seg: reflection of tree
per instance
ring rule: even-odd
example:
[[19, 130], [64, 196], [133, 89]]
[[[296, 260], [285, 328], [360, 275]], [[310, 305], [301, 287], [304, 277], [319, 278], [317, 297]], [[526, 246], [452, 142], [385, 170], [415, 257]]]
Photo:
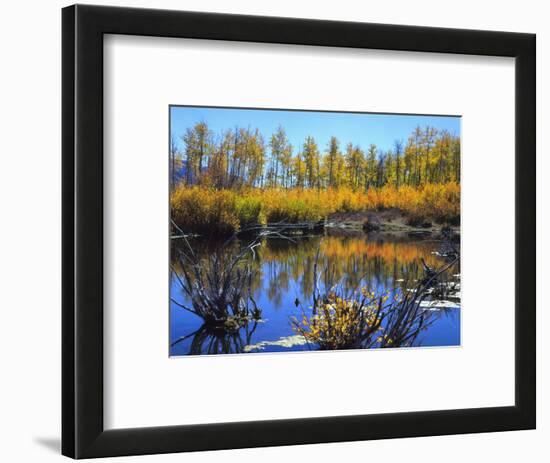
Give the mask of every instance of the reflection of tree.
[[172, 342], [171, 347], [173, 347], [188, 339], [192, 339], [187, 355], [214, 354], [243, 353], [245, 346], [251, 344], [251, 338], [257, 326], [257, 322], [255, 321], [246, 325], [240, 329], [229, 330], [212, 328], [204, 324], [197, 330], [187, 335], [183, 336]]
[[[265, 289], [268, 299], [275, 305], [280, 306], [283, 295], [287, 293], [291, 279], [299, 283], [300, 290], [304, 297], [310, 298], [313, 290], [313, 280], [312, 273], [316, 251], [320, 248], [319, 267], [324, 269], [321, 281], [328, 287], [337, 282], [342, 282], [347, 291], [362, 284], [372, 287], [398, 287], [404, 290], [423, 276], [423, 268], [419, 259], [423, 258], [429, 267], [438, 268], [446, 262], [444, 258], [431, 252], [438, 247], [431, 241], [380, 241], [370, 241], [363, 237], [310, 236], [297, 238], [293, 241], [277, 239], [264, 239], [256, 250], [255, 258], [251, 255], [246, 255], [246, 263], [251, 266], [250, 284], [252, 292], [257, 295]], [[219, 244], [215, 242], [204, 242], [197, 240], [193, 244], [200, 256], [207, 256], [219, 251]], [[458, 262], [453, 269], [454, 273], [459, 273]], [[178, 270], [178, 263], [174, 262], [174, 267]]]
[[288, 291], [290, 278], [287, 269], [290, 265], [286, 262], [278, 262], [272, 261], [265, 264], [264, 276], [267, 281], [267, 293], [269, 300], [277, 306], [280, 306], [282, 299], [282, 295]]
[[411, 283], [423, 277], [423, 269], [419, 259], [423, 257], [428, 265], [437, 268], [446, 262], [443, 258], [431, 253], [435, 243], [427, 241], [404, 242], [386, 241], [369, 241], [363, 237], [346, 238], [325, 236], [299, 239], [295, 242], [267, 241], [262, 249], [261, 256], [264, 266], [270, 269], [268, 273], [263, 275], [269, 287], [268, 297], [276, 304], [287, 289], [286, 279], [288, 272], [292, 278], [299, 283], [302, 294], [306, 297], [311, 297], [313, 289], [313, 281], [312, 272], [317, 248], [320, 248], [319, 267], [324, 269], [322, 276], [323, 281], [327, 287], [337, 281], [342, 283], [347, 291], [362, 284], [372, 287], [380, 286], [389, 287], [398, 286], [405, 290], [407, 282]]

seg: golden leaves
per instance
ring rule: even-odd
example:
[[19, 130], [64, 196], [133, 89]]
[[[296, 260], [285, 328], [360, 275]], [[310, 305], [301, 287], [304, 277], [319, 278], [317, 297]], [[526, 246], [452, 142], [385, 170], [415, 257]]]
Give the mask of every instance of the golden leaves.
[[301, 334], [310, 342], [317, 344], [323, 349], [341, 349], [358, 347], [358, 343], [364, 336], [372, 334], [381, 330], [381, 321], [378, 308], [388, 297], [384, 296], [380, 299], [371, 299], [367, 301], [365, 296], [374, 295], [368, 288], [364, 287], [359, 291], [363, 297], [344, 298], [333, 293], [329, 293], [324, 301], [316, 307], [316, 312], [309, 317], [304, 314], [300, 322], [294, 320], [293, 328]]
[[323, 189], [275, 188], [216, 189], [205, 186], [186, 186], [182, 184], [172, 191], [170, 201], [172, 218], [182, 229], [192, 233], [212, 232], [231, 233], [248, 224], [263, 224], [283, 221], [287, 223], [316, 222], [336, 212], [351, 212], [397, 208], [417, 219], [429, 218], [440, 221], [457, 220], [460, 214], [460, 185], [453, 182], [442, 184], [426, 184], [416, 188], [408, 186], [397, 188], [387, 185], [377, 189], [372, 187], [366, 191], [353, 190], [348, 187]]

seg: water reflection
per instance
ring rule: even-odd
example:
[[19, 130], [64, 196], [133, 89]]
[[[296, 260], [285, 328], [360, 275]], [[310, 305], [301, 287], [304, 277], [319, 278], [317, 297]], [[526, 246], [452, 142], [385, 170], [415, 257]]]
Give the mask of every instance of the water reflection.
[[[352, 292], [365, 285], [374, 291], [404, 294], [427, 275], [425, 266], [434, 269], [444, 266], [448, 261], [441, 251], [442, 241], [434, 237], [421, 239], [402, 236], [371, 240], [366, 235], [354, 236], [322, 236], [297, 237], [292, 241], [280, 239], [265, 239], [245, 260], [250, 269], [250, 288], [262, 312], [262, 321], [252, 323], [229, 332], [212, 331], [203, 326], [201, 320], [172, 303], [170, 329], [171, 355], [285, 351], [312, 349], [292, 329], [292, 317], [299, 317], [311, 310], [311, 303], [315, 287], [329, 288], [338, 283], [344, 292]], [[423, 323], [425, 327], [415, 340], [415, 345], [456, 345], [460, 343], [460, 326], [459, 297], [460, 271], [458, 262], [442, 275], [440, 288], [453, 288], [456, 307], [426, 307]], [[182, 270], [179, 262], [174, 261], [170, 296], [177, 302], [186, 303], [186, 296], [177, 283], [177, 276]], [[190, 241], [196, 253], [206, 259], [219, 249], [219, 243], [208, 243], [197, 239]], [[177, 255], [177, 249], [182, 243], [174, 242], [171, 256]], [[318, 267], [318, 281], [314, 281], [316, 262]]]
[[188, 355], [241, 353], [245, 352], [245, 348], [251, 344], [251, 340], [258, 323], [256, 320], [251, 323], [246, 325], [242, 329], [226, 330], [213, 329], [204, 324], [195, 331], [187, 335], [181, 337], [172, 342], [171, 349], [177, 348], [180, 343], [184, 343], [186, 340], [190, 340], [188, 351]]

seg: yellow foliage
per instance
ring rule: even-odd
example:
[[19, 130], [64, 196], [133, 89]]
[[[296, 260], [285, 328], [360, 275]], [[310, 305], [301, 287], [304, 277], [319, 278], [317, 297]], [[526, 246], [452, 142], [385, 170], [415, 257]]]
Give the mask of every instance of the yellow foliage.
[[[318, 306], [315, 314], [309, 317], [304, 315], [301, 322], [294, 320], [294, 330], [303, 335], [307, 341], [319, 345], [321, 349], [345, 349], [361, 347], [359, 343], [381, 330], [381, 322], [378, 309], [379, 305], [386, 300], [372, 300], [366, 303], [358, 298], [346, 299], [339, 296], [334, 293], [330, 293], [323, 302]], [[363, 298], [375, 296], [368, 289], [364, 288], [361, 291]]]
[[237, 209], [235, 193], [228, 190], [217, 190], [196, 186], [191, 188], [183, 187], [177, 188], [172, 192], [170, 200], [171, 214], [172, 220], [181, 228], [187, 232], [200, 233], [208, 233], [214, 229], [221, 234], [226, 234], [231, 233], [238, 229], [240, 225], [236, 212]]
[[252, 188], [236, 190], [210, 188], [203, 186], [186, 186], [182, 184], [173, 190], [170, 198], [172, 219], [185, 231], [198, 233], [213, 232], [224, 234], [231, 233], [246, 225], [271, 223], [283, 221], [287, 223], [310, 222], [321, 220], [333, 213], [340, 212], [353, 212], [397, 208], [409, 215], [411, 221], [429, 219], [437, 221], [454, 223], [458, 222], [460, 214], [460, 185], [454, 182], [442, 184], [426, 184], [416, 188], [408, 186], [396, 187], [387, 185], [377, 189], [372, 187], [366, 191], [354, 190], [348, 187], [322, 189], [280, 188]]

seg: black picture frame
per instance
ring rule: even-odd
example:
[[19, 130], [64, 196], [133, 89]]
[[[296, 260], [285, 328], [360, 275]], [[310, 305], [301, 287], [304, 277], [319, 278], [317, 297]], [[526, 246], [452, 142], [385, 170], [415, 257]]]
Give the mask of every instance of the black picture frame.
[[[62, 229], [63, 233], [62, 256], [62, 453], [73, 458], [82, 458], [331, 442], [528, 429], [535, 429], [535, 251], [535, 35], [528, 34], [266, 17], [77, 5], [62, 9]], [[515, 215], [515, 406], [348, 416], [105, 430], [103, 424], [103, 53], [103, 34], [115, 34], [322, 46], [515, 57], [515, 107], [516, 111], [515, 140], [516, 198]]]

